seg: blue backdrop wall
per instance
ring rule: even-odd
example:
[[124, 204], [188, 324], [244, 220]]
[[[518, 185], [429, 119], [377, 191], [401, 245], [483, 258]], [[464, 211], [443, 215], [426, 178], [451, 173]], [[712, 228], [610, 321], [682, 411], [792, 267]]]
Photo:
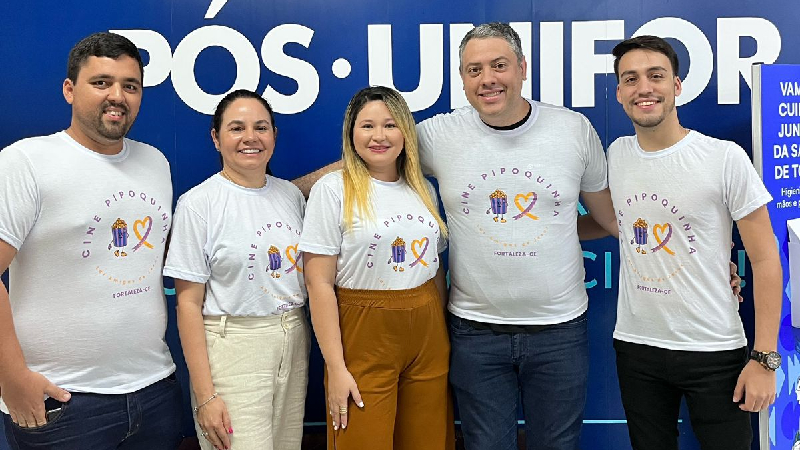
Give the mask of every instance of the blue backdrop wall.
[[[686, 126], [717, 137], [733, 140], [750, 150], [750, 64], [756, 62], [800, 63], [800, 34], [796, 29], [796, 2], [709, 1], [577, 0], [570, 2], [531, 0], [390, 1], [341, 0], [143, 0], [125, 4], [82, 1], [64, 2], [41, 0], [33, 2], [5, 2], [0, 15], [0, 148], [24, 137], [51, 133], [68, 127], [70, 110], [61, 93], [69, 48], [82, 37], [97, 30], [112, 30], [128, 36], [144, 51], [146, 64], [144, 104], [130, 136], [159, 147], [171, 162], [176, 197], [220, 169], [209, 135], [209, 113], [224, 93], [240, 87], [262, 91], [275, 107], [280, 134], [271, 166], [276, 175], [291, 180], [339, 158], [341, 117], [352, 93], [369, 84], [391, 85], [404, 93], [418, 120], [467, 104], [457, 74], [457, 44], [472, 25], [490, 21], [512, 22], [522, 37], [530, 73], [523, 92], [526, 96], [574, 108], [589, 117], [605, 145], [634, 131], [614, 97], [615, 81], [609, 53], [615, 43], [634, 34], [655, 34], [671, 38], [682, 60], [683, 95], [679, 98], [679, 115]], [[616, 241], [609, 239], [585, 244], [586, 283], [590, 294], [591, 373], [583, 448], [602, 449], [629, 449], [616, 379], [611, 338], [615, 318], [618, 254]], [[786, 449], [794, 444], [800, 413], [794, 394], [797, 375], [789, 377], [787, 362], [779, 375], [781, 395], [768, 429], [772, 448]], [[324, 420], [320, 355], [313, 354], [306, 421], [312, 428]], [[174, 323], [174, 296], [169, 296], [171, 319], [168, 337], [184, 384], [188, 381]], [[751, 279], [739, 241], [732, 254], [746, 283]], [[752, 330], [752, 303], [749, 297], [741, 309], [749, 334]], [[697, 448], [690, 441], [688, 424], [680, 423], [683, 448]], [[782, 339], [783, 350], [794, 352], [795, 338]], [[187, 405], [186, 434], [193, 433]]]

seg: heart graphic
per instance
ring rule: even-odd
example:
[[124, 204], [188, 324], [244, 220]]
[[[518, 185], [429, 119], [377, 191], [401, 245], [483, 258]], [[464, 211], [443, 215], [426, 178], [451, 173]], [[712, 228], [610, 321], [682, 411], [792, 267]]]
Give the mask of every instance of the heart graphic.
[[[423, 266], [428, 267], [428, 263], [422, 259], [425, 255], [429, 245], [429, 240], [426, 236], [419, 240], [413, 240], [411, 244], [411, 250], [416, 260], [410, 264], [410, 268], [414, 266], [418, 263], [421, 263]], [[421, 247], [420, 253], [416, 248], [417, 246]]]
[[298, 265], [302, 257], [302, 252], [298, 251], [298, 246], [297, 244], [291, 245], [286, 248], [285, 253], [286, 257], [292, 264], [284, 273], [290, 273], [296, 268], [299, 273], [303, 273], [303, 269]]
[[[668, 222], [664, 224], [657, 224], [653, 226], [653, 235], [658, 244], [657, 246], [651, 249], [651, 252], [655, 252], [663, 248], [670, 255], [674, 256], [674, 252], [668, 247], [666, 245], [671, 238], [673, 232], [672, 227]], [[662, 241], [662, 238], [659, 233], [666, 233]]]
[[[135, 247], [134, 245], [133, 251], [137, 251], [143, 244], [148, 248], [153, 249], [153, 245], [148, 242], [147, 240], [152, 229], [153, 225], [153, 220], [150, 216], [146, 216], [143, 220], [136, 220], [133, 225], [133, 229], [134, 233], [139, 241]], [[139, 227], [146, 228], [143, 236], [140, 232]]]
[[[533, 207], [537, 201], [538, 197], [536, 193], [530, 192], [526, 194], [517, 194], [514, 199], [514, 203], [521, 213], [513, 217], [514, 220], [517, 220], [525, 216], [526, 216], [534, 220], [539, 220], [538, 216], [534, 215], [529, 212]], [[527, 206], [523, 208], [523, 207], [520, 201], [521, 199], [527, 202], [532, 198]]]

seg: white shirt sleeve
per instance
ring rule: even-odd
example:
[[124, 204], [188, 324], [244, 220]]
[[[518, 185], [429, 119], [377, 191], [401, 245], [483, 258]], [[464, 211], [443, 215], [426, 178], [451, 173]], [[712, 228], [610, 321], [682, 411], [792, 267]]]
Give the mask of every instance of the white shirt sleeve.
[[740, 146], [731, 142], [725, 156], [723, 173], [724, 199], [732, 218], [737, 221], [743, 218], [761, 206], [771, 201], [772, 197], [768, 192], [746, 153]]
[[328, 179], [321, 179], [312, 187], [306, 208], [300, 244], [300, 250], [309, 253], [325, 255], [338, 255], [341, 249], [343, 237], [342, 222], [342, 211], [343, 201], [341, 192], [337, 192], [327, 183], [333, 179], [326, 177]]
[[0, 200], [0, 238], [15, 248], [19, 250], [35, 223], [40, 211], [40, 202], [38, 188], [33, 168], [27, 157], [17, 148], [10, 146], [0, 152]]
[[422, 171], [426, 176], [435, 176], [434, 165], [435, 161], [432, 149], [435, 145], [432, 134], [433, 133], [432, 129], [434, 122], [432, 117], [431, 119], [424, 120], [416, 125], [416, 129], [418, 137], [418, 150], [420, 163]]
[[581, 180], [581, 185], [580, 190], [587, 192], [595, 192], [603, 190], [608, 186], [607, 177], [607, 166], [606, 155], [604, 151], [599, 137], [591, 123], [584, 117], [582, 117], [583, 121], [585, 147], [586, 151], [585, 161], [586, 161], [584, 174]]
[[206, 250], [208, 242], [208, 224], [206, 219], [189, 205], [187, 201], [179, 201], [174, 215], [172, 235], [163, 273], [165, 276], [197, 283], [206, 283], [211, 275], [209, 260]]

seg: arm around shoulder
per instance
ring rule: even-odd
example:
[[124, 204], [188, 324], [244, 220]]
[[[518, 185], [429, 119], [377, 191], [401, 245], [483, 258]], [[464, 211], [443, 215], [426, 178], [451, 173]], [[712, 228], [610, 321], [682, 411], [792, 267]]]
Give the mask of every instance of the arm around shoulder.
[[292, 180], [292, 183], [296, 185], [300, 190], [305, 198], [308, 198], [311, 189], [316, 182], [323, 176], [329, 173], [342, 168], [343, 164], [341, 160], [332, 163], [305, 175]]

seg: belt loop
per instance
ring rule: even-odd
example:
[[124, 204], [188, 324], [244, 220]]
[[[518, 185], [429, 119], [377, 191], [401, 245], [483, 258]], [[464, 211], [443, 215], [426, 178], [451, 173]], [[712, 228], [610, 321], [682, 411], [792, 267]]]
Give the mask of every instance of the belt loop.
[[227, 315], [224, 315], [220, 317], [220, 336], [224, 338], [225, 336], [226, 338], [226, 329]]

